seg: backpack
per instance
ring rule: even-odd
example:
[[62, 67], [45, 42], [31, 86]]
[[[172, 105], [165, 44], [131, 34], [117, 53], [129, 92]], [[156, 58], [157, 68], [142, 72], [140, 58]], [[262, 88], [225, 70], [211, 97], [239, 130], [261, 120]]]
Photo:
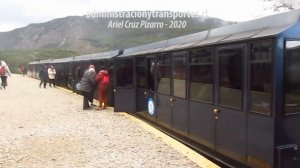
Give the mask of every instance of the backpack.
[[6, 70], [5, 66], [0, 66], [0, 75], [5, 75], [6, 74]]

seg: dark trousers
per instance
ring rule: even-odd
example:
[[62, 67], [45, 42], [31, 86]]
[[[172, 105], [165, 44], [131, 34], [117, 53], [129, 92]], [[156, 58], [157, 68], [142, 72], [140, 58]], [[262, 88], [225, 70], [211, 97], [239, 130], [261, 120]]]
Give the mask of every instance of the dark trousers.
[[47, 80], [41, 80], [39, 86], [40, 88], [43, 83], [43, 85], [45, 89], [46, 87]]
[[1, 76], [1, 85], [5, 90], [5, 88], [7, 85], [7, 76]]
[[49, 84], [50, 88], [52, 83], [54, 87], [56, 87], [55, 80], [55, 79], [49, 79]]
[[92, 92], [89, 92], [89, 102], [93, 104], [94, 95], [94, 91], [90, 91]]
[[83, 109], [86, 109], [90, 107], [89, 104], [90, 97], [90, 93], [88, 92], [82, 92], [83, 96]]

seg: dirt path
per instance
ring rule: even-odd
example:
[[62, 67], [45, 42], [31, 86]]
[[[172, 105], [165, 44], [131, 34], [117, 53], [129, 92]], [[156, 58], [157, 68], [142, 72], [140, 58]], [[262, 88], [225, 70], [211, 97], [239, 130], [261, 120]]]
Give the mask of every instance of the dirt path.
[[38, 88], [39, 81], [34, 79], [13, 74], [13, 78], [8, 78], [9, 87], [5, 90], [0, 90], [0, 167], [95, 167], [128, 168], [126, 167], [157, 168], [157, 167], [168, 168], [197, 167], [197, 165], [168, 145], [164, 143], [161, 139], [141, 127], [136, 123], [129, 119], [127, 115], [120, 113], [113, 113], [111, 110], [101, 111], [92, 110], [88, 111], [82, 111], [82, 97], [72, 93], [56, 88]]

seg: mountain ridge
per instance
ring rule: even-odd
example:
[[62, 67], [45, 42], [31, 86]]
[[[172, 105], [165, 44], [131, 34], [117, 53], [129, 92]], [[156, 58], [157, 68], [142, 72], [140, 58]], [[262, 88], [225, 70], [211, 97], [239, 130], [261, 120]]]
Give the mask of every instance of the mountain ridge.
[[[7, 32], [0, 32], [0, 50], [23, 49], [42, 49], [40, 48], [52, 49], [56, 48], [70, 50], [83, 54], [130, 47], [137, 45], [144, 44], [161, 40], [193, 33], [230, 24], [233, 22], [228, 22], [215, 18], [185, 18], [186, 27], [180, 29], [164, 27], [165, 28], [137, 28], [139, 29], [129, 28], [108, 28], [108, 22], [127, 21], [139, 23], [144, 20], [140, 18], [119, 19], [117, 18], [88, 18], [84, 16], [66, 16], [68, 17], [54, 19], [50, 21], [42, 23], [34, 23], [22, 28], [20, 28]], [[166, 24], [173, 20], [169, 18], [153, 18], [150, 22], [160, 22]]]
[[216, 18], [206, 17], [181, 18], [174, 20], [171, 18], [153, 18], [148, 21], [155, 22], [161, 22], [166, 25], [173, 21], [174, 22], [186, 22], [186, 28], [170, 28], [166, 27], [162, 28], [125, 28], [124, 26], [120, 28], [107, 28], [110, 21], [115, 22], [125, 21], [132, 22], [139, 22], [143, 21], [143, 18], [128, 18], [123, 19], [117, 18], [88, 18], [84, 16], [68, 16], [63, 18], [58, 18], [42, 23], [32, 23], [27, 26], [6, 32], [0, 32], [0, 59], [6, 60], [12, 66], [13, 72], [17, 72], [18, 65], [27, 63], [34, 60], [49, 59], [94, 53], [127, 48], [168, 39], [176, 37], [190, 34], [206, 30], [231, 24], [233, 23]]

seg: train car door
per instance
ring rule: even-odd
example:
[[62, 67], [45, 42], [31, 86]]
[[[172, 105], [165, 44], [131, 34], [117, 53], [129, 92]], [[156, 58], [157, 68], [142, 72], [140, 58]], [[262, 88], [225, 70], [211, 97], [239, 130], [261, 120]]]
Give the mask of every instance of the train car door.
[[148, 118], [151, 119], [155, 120], [156, 116], [155, 110], [155, 105], [149, 103], [154, 103], [155, 97], [154, 99], [155, 83], [155, 78], [156, 66], [155, 57], [153, 56], [149, 56], [145, 57], [137, 57], [136, 60], [136, 75], [137, 95], [136, 99], [137, 105], [137, 111], [139, 112]]
[[69, 62], [65, 64], [67, 64], [67, 73], [68, 77], [67, 80], [68, 78], [67, 85], [68, 89], [73, 90], [73, 85], [74, 81], [72, 72], [72, 68], [73, 62]]
[[188, 52], [186, 51], [182, 51], [180, 52], [175, 52], [171, 54], [172, 56], [172, 61], [171, 86], [172, 86], [170, 99], [172, 118], [172, 129], [177, 132], [181, 134], [187, 135], [188, 131], [188, 111], [187, 90], [187, 58]]
[[139, 112], [143, 113], [147, 111], [147, 107], [146, 100], [147, 96], [146, 95], [146, 86], [147, 82], [146, 75], [146, 58], [142, 56], [138, 57], [136, 57], [136, 87], [137, 87], [136, 91], [137, 95], [136, 96], [136, 104], [137, 112]]
[[133, 57], [129, 57], [131, 58], [117, 58], [115, 61], [115, 79], [114, 100], [114, 111], [117, 112], [135, 112], [136, 110], [136, 99], [135, 84], [134, 80], [135, 68], [135, 62]]
[[245, 101], [246, 81], [246, 73], [247, 67], [245, 62], [246, 60], [246, 45], [241, 45], [218, 47], [216, 50], [216, 61], [217, 65], [215, 71], [216, 82], [215, 87], [214, 104], [214, 108], [213, 112], [216, 123], [215, 147], [216, 151], [222, 154], [240, 162], [245, 163], [246, 157], [246, 105]]
[[188, 130], [188, 112], [187, 91], [187, 58], [188, 52], [184, 51], [182, 52], [177, 52], [170, 54], [164, 54], [157, 56], [157, 71], [156, 75], [157, 85], [156, 103], [157, 107], [157, 121], [166, 127], [171, 129], [176, 132], [187, 136]]
[[107, 68], [110, 75], [110, 82], [111, 84], [109, 89], [108, 104], [110, 106], [114, 106], [114, 79], [115, 81], [114, 72], [114, 64], [113, 60], [106, 60], [104, 66], [105, 64], [106, 69]]
[[199, 143], [212, 149], [215, 149], [215, 121], [213, 112], [214, 106], [213, 107], [214, 79], [214, 63], [215, 65], [214, 56], [214, 52], [213, 48], [202, 48], [198, 49], [192, 50], [189, 58], [189, 137], [195, 141]]
[[147, 114], [148, 118], [152, 120], [156, 120], [156, 116], [155, 101], [155, 97], [157, 89], [157, 84], [156, 79], [157, 74], [156, 65], [157, 65], [156, 61], [155, 56], [148, 56], [146, 59], [146, 79], [147, 83], [146, 86], [146, 90], [144, 93], [146, 100]]
[[172, 122], [171, 103], [173, 100], [171, 97], [171, 56], [168, 54], [162, 54], [157, 56], [157, 60], [156, 71], [157, 71], [156, 76], [157, 86], [156, 90], [157, 90], [155, 98], [155, 106], [156, 112], [157, 122], [164, 126], [170, 129], [172, 125], [171, 120]]
[[80, 93], [80, 84], [79, 84], [81, 79], [82, 79], [84, 73], [84, 69], [83, 65], [79, 62], [72, 62], [72, 66], [73, 78], [73, 92], [78, 93]]

